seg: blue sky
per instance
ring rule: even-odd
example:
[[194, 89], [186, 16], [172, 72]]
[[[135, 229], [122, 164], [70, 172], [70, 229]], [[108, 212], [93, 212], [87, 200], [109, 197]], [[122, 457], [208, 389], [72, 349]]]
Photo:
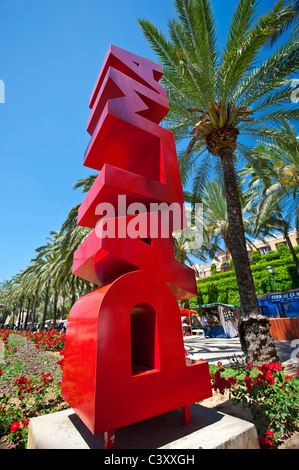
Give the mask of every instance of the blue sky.
[[[0, 191], [1, 211], [0, 234], [0, 282], [23, 270], [34, 256], [36, 248], [44, 244], [51, 230], [59, 230], [71, 207], [83, 200], [80, 190], [73, 191], [72, 184], [77, 180], [94, 172], [83, 166], [83, 155], [89, 140], [86, 125], [89, 114], [89, 98], [109, 45], [114, 44], [142, 56], [157, 60], [141, 32], [137, 18], [149, 18], [163, 32], [167, 33], [167, 20], [175, 16], [173, 0], [0, 0], [0, 78], [5, 84], [5, 103], [0, 103], [0, 142], [1, 174]], [[213, 0], [220, 43], [223, 41], [231, 15], [237, 1]], [[275, 3], [271, 0], [262, 0], [261, 9], [266, 10]]]

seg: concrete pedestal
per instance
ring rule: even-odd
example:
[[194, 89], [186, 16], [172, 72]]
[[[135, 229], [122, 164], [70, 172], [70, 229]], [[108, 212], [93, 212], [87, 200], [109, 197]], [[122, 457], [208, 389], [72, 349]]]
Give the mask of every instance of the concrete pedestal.
[[[182, 423], [181, 409], [151, 418], [116, 430], [115, 449], [258, 449], [259, 447], [256, 429], [253, 424], [199, 405], [195, 404], [191, 406], [191, 425], [186, 425]], [[103, 434], [94, 436], [87, 428], [71, 408], [63, 411], [30, 419], [27, 449], [104, 449], [104, 443]]]

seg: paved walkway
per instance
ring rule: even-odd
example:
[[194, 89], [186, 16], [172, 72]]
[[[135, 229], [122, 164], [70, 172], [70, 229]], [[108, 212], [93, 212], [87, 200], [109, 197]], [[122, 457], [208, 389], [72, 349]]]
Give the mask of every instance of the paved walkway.
[[[215, 364], [219, 361], [221, 361], [223, 365], [229, 363], [232, 357], [244, 358], [244, 355], [241, 349], [239, 338], [206, 338], [202, 336], [197, 336], [185, 336], [184, 338], [185, 348], [190, 359], [198, 360], [203, 359], [210, 363]], [[295, 350], [297, 349], [297, 355], [299, 352], [299, 339], [295, 340], [275, 340], [277, 352], [283, 363], [295, 365], [295, 366], [299, 367], [299, 362], [296, 358]]]

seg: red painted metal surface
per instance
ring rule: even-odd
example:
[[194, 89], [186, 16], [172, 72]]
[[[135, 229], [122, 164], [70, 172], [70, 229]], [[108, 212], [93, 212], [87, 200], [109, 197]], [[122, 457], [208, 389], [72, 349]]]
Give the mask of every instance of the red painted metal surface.
[[[91, 139], [84, 156], [84, 165], [101, 171], [81, 206], [78, 215], [78, 225], [95, 228], [74, 254], [73, 274], [100, 286], [96, 290], [82, 297], [74, 304], [68, 317], [62, 385], [62, 395], [91, 431], [96, 434], [105, 432], [106, 446], [111, 444], [108, 438], [114, 429], [182, 407], [185, 423], [191, 422], [188, 405], [212, 395], [208, 365], [204, 360], [186, 366], [180, 314], [177, 299], [198, 295], [194, 271], [175, 260], [171, 232], [185, 227], [183, 196], [173, 135], [158, 124], [168, 111], [167, 92], [158, 82], [163, 73], [160, 65], [114, 46], [110, 47], [90, 99], [91, 114], [87, 124]], [[144, 205], [144, 213], [133, 213], [136, 202]], [[113, 211], [108, 214], [101, 207], [102, 202], [109, 203]], [[163, 209], [152, 210], [152, 203], [166, 203]], [[180, 211], [180, 216], [176, 217], [171, 209], [173, 202]]]

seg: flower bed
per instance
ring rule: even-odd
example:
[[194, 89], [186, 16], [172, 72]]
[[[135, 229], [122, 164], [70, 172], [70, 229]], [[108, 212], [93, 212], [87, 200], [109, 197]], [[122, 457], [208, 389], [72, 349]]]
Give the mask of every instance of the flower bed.
[[65, 343], [65, 332], [59, 332], [54, 329], [47, 331], [34, 332], [22, 331], [20, 332], [14, 331], [15, 334], [19, 334], [26, 337], [27, 339], [32, 340], [35, 344], [37, 349], [41, 348], [42, 349], [48, 351], [57, 351], [59, 352], [63, 351]]
[[[61, 368], [63, 359], [59, 355], [63, 353], [64, 341], [65, 337], [64, 333], [59, 334], [55, 330], [48, 332], [31, 333], [8, 330], [0, 330], [0, 335], [5, 356], [0, 366], [0, 448], [22, 448], [26, 447], [29, 419], [32, 417], [56, 411], [69, 407], [63, 399], [60, 392], [61, 380]], [[27, 369], [20, 369], [23, 374], [17, 375], [22, 364], [28, 362]], [[25, 350], [21, 355], [21, 349]], [[47, 369], [41, 369], [46, 365]]]
[[[57, 411], [69, 407], [61, 396], [60, 389], [61, 369], [63, 361], [63, 352], [65, 337], [64, 333], [57, 333], [54, 329], [47, 332], [30, 333], [7, 330], [0, 330], [0, 338], [5, 359], [0, 365], [0, 445], [5, 440], [4, 448], [10, 447], [25, 448], [27, 440], [28, 426], [30, 417]], [[244, 368], [236, 362], [233, 367], [225, 367], [219, 362], [217, 366], [210, 365], [210, 370], [213, 389], [219, 395], [229, 394], [234, 400], [236, 411], [242, 402], [244, 408], [250, 410], [259, 434], [261, 447], [278, 447], [282, 441], [296, 430], [298, 425], [298, 403], [299, 381], [297, 376], [285, 375], [280, 364], [266, 364], [255, 371], [251, 365]], [[27, 363], [27, 369], [12, 369], [11, 364], [20, 365], [21, 360]], [[21, 349], [24, 349], [23, 355], [19, 354]], [[40, 361], [45, 357], [42, 365]], [[10, 386], [4, 385], [10, 382]]]

